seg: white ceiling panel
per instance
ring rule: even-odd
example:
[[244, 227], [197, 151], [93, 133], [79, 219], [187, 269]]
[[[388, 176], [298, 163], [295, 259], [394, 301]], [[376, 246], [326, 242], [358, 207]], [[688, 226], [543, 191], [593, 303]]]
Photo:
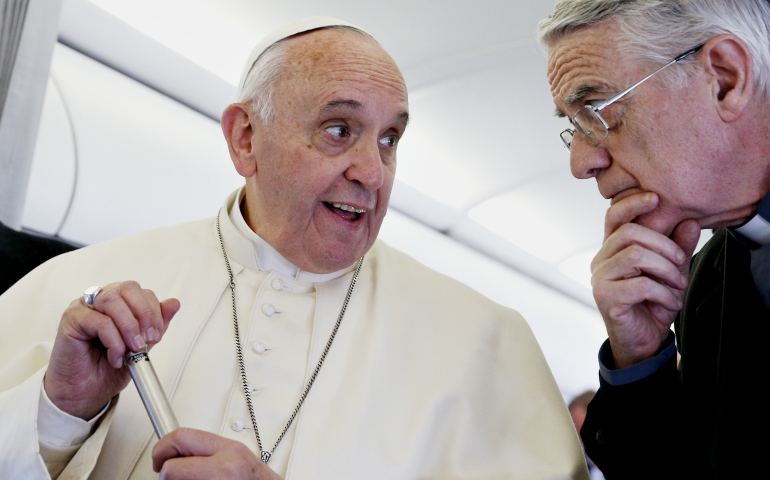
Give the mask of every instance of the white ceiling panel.
[[594, 181], [576, 181], [564, 168], [551, 175], [526, 183], [488, 200], [469, 211], [469, 217], [504, 238], [536, 256], [553, 264], [557, 264], [569, 257], [589, 248], [600, 246], [603, 240], [604, 213], [609, 206], [609, 202], [601, 197]]
[[238, 81], [243, 62], [253, 47], [262, 37], [280, 25], [304, 16], [323, 15], [340, 18], [356, 24], [372, 33], [404, 69], [481, 47], [534, 37], [536, 21], [548, 14], [551, 8], [550, 2], [523, 0], [395, 0], [385, 3], [371, 1], [327, 0], [320, 2], [313, 0], [286, 0], [278, 2], [263, 0], [91, 0], [97, 5], [115, 15], [149, 36], [234, 84]]
[[568, 157], [557, 137], [561, 123], [551, 114], [549, 89], [544, 77], [545, 60], [532, 53], [527, 61], [502, 61], [497, 68], [480, 71], [419, 89], [410, 95], [411, 124], [400, 146], [397, 178], [451, 207], [465, 210], [514, 186], [524, 184], [568, 168]]
[[227, 194], [244, 182], [233, 167], [218, 123], [144, 86], [65, 46], [56, 45], [51, 72], [70, 111], [78, 155], [78, 174], [73, 202], [60, 234], [63, 238], [83, 244], [89, 244], [139, 231], [197, 219], [216, 213]]
[[558, 268], [561, 272], [583, 285], [587, 288], [591, 289], [591, 263], [593, 259], [599, 251], [600, 245], [598, 245], [576, 254], [566, 259], [559, 263]]

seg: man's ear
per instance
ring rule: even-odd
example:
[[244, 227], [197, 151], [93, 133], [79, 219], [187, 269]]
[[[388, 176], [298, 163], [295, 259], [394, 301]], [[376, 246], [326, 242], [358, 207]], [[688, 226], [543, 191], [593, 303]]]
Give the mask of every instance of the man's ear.
[[751, 101], [755, 90], [752, 56], [747, 46], [735, 36], [728, 34], [715, 36], [703, 46], [700, 57], [707, 74], [713, 78], [712, 93], [718, 113], [724, 122], [732, 122], [740, 118]]
[[249, 108], [245, 105], [240, 103], [236, 103], [228, 106], [224, 111], [221, 118], [221, 126], [229, 149], [230, 155], [236, 170], [242, 176], [246, 178], [252, 177], [257, 172], [256, 156], [252, 139], [254, 131], [249, 114]]

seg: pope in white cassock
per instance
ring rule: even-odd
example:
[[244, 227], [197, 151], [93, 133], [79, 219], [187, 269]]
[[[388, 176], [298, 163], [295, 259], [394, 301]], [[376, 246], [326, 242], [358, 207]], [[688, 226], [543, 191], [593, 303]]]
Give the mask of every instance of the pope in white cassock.
[[[426, 478], [564, 479], [588, 478], [581, 450], [564, 402], [524, 318], [376, 240], [389, 200], [396, 167], [396, 148], [408, 122], [407, 90], [396, 64], [369, 35], [335, 19], [314, 17], [288, 25], [265, 39], [251, 54], [239, 86], [239, 102], [225, 109], [221, 123], [235, 167], [247, 184], [228, 198], [216, 217], [97, 244], [53, 259], [30, 273], [0, 298], [0, 478], [121, 479], [184, 478], [407, 479]], [[158, 441], [123, 361], [124, 353], [146, 347], [181, 427]], [[92, 284], [103, 287], [88, 306], [81, 292]]]

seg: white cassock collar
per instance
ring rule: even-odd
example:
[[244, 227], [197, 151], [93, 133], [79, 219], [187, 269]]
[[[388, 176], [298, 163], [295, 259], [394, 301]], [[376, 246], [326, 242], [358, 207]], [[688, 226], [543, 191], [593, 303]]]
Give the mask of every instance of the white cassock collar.
[[324, 282], [338, 278], [355, 269], [356, 263], [344, 269], [326, 274], [314, 273], [302, 270], [291, 263], [249, 227], [244, 218], [239, 207], [245, 191], [244, 187], [232, 193], [227, 199], [219, 213], [223, 240], [228, 254], [233, 260], [247, 268], [256, 271], [274, 271], [303, 283], [315, 283]]
[[756, 214], [746, 223], [740, 227], [731, 230], [750, 240], [760, 246], [770, 243], [770, 194], [767, 194], [758, 205]]

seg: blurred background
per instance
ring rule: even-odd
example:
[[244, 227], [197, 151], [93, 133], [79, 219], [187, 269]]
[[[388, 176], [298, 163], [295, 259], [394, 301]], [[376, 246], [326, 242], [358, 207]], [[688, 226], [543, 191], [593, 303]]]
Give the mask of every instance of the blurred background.
[[[555, 2], [527, 0], [314, 0], [50, 0], [43, 12], [31, 0], [26, 22], [36, 21], [56, 39], [52, 53], [28, 56], [38, 63], [29, 78], [39, 82], [38, 108], [24, 110], [29, 127], [14, 133], [14, 141], [28, 146], [30, 160], [14, 171], [4, 170], [8, 187], [0, 195], [0, 220], [10, 227], [84, 246], [130, 233], [215, 215], [227, 194], [243, 183], [232, 167], [218, 123], [221, 111], [233, 98], [244, 60], [263, 35], [285, 23], [309, 14], [342, 18], [370, 32], [399, 63], [409, 88], [412, 121], [399, 148], [396, 186], [380, 238], [433, 268], [462, 281], [496, 301], [521, 312], [534, 330], [565, 399], [598, 386], [596, 354], [606, 332], [591, 295], [589, 263], [602, 241], [604, 211], [608, 206], [592, 181], [578, 181], [570, 176], [568, 157], [557, 136], [568, 123], [555, 117], [546, 77], [546, 58], [535, 42], [537, 22], [549, 14]], [[0, 125], [7, 134], [10, 106]]]

